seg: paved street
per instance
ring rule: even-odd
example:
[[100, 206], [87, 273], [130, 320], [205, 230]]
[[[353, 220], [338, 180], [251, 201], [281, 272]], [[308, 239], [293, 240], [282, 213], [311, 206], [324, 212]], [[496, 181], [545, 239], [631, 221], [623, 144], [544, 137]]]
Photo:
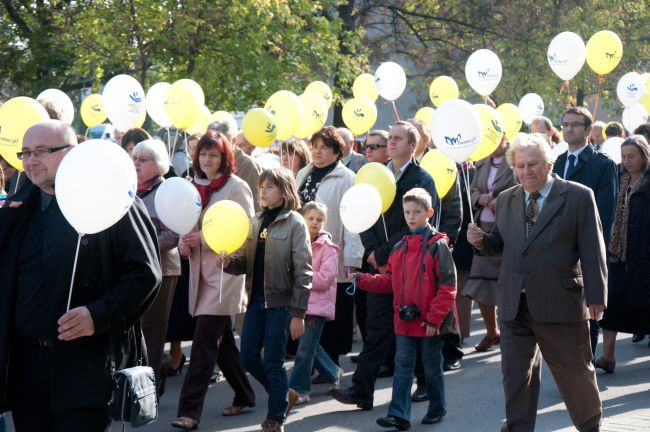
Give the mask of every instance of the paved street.
[[[483, 337], [484, 332], [477, 309], [474, 309], [471, 338], [465, 341], [465, 359], [461, 370], [446, 374], [447, 415], [441, 424], [430, 426], [421, 425], [419, 421], [426, 412], [426, 403], [413, 404], [413, 431], [435, 430], [439, 432], [475, 431], [498, 431], [504, 415], [499, 350], [476, 354], [472, 347]], [[603, 431], [650, 431], [650, 350], [647, 339], [639, 344], [632, 344], [630, 335], [620, 335], [617, 347], [618, 359], [616, 373], [609, 375], [599, 372], [598, 381], [605, 408]], [[311, 403], [297, 408], [290, 416], [286, 425], [287, 432], [328, 431], [385, 431], [375, 423], [376, 418], [385, 415], [391, 394], [391, 378], [378, 379], [374, 410], [362, 411], [353, 406], [342, 405], [326, 395], [327, 385], [313, 385]], [[257, 431], [266, 411], [266, 394], [256, 381], [252, 380], [257, 396], [257, 407], [237, 417], [223, 417], [220, 412], [231, 403], [233, 393], [225, 381], [220, 381], [209, 388], [199, 431]], [[549, 371], [545, 365], [537, 425], [537, 431], [574, 431], [570, 420]], [[136, 430], [144, 432], [174, 431], [169, 422], [175, 418], [182, 377], [168, 379], [167, 393], [162, 397], [159, 418], [156, 423]], [[346, 356], [342, 365], [345, 370], [345, 384], [349, 383], [355, 365]], [[354, 351], [361, 350], [361, 342], [355, 342]], [[113, 424], [112, 431], [120, 430], [121, 426]], [[189, 356], [189, 346], [185, 346], [185, 351]]]

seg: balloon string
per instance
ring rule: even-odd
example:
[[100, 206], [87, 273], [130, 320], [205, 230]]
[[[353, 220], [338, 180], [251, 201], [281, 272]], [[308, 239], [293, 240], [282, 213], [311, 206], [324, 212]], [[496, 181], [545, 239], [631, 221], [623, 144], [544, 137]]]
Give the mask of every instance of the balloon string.
[[400, 119], [396, 106], [395, 101], [391, 101], [391, 104], [397, 121], [400, 121]]
[[387, 243], [389, 241], [389, 237], [388, 236], [386, 224], [383, 212], [381, 216], [382, 218], [383, 226], [385, 234], [386, 239]]
[[601, 93], [605, 77], [603, 76], [605, 75], [598, 75], [598, 79], [599, 85], [595, 101], [593, 114], [594, 122], [597, 118], [597, 111], [599, 102], [599, 98]]
[[221, 264], [220, 284], [219, 291], [219, 302], [221, 305], [222, 301], [222, 297], [223, 281], [224, 267], [224, 263], [223, 259], [225, 255], [225, 252], [222, 251], [221, 254], [222, 259]]
[[184, 145], [186, 158], [186, 169], [187, 175], [189, 175], [190, 163], [189, 147], [188, 145], [187, 134], [185, 133], [183, 134], [184, 140]]
[[171, 161], [172, 153], [171, 138], [171, 134], [168, 126], [165, 128], [166, 132], [167, 139], [168, 151]]
[[18, 171], [18, 174], [16, 178], [16, 183], [14, 187], [14, 190], [13, 195], [17, 194], [18, 186], [20, 182], [21, 171]]
[[70, 310], [71, 299], [73, 288], [74, 283], [77, 264], [80, 246], [81, 238], [82, 238], [84, 234], [78, 233], [78, 240], [76, 248], [75, 257], [73, 267], [71, 280], [69, 290], [69, 294], [67, 304], [66, 313]]
[[471, 210], [471, 197], [469, 177], [469, 167], [468, 162], [461, 164], [461, 172], [464, 183], [465, 181], [466, 194], [468, 199], [468, 203], [470, 207], [470, 215], [471, 223], [474, 224], [474, 216], [472, 211]]

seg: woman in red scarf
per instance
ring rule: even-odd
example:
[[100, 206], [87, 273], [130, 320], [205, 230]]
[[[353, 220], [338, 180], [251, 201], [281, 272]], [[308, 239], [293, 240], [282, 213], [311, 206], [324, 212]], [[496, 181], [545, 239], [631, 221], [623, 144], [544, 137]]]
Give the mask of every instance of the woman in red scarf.
[[184, 429], [194, 429], [199, 424], [205, 395], [216, 363], [235, 392], [233, 404], [223, 410], [223, 415], [237, 415], [246, 407], [255, 406], [255, 396], [240, 362], [239, 352], [235, 343], [230, 316], [244, 312], [248, 301], [245, 286], [245, 276], [223, 275], [223, 287], [220, 286], [221, 269], [216, 266], [216, 254], [204, 241], [200, 229], [205, 211], [214, 203], [221, 200], [232, 200], [241, 205], [250, 218], [253, 214], [253, 200], [251, 190], [245, 182], [235, 175], [235, 164], [233, 152], [227, 138], [220, 132], [209, 131], [199, 140], [193, 159], [194, 183], [200, 193], [203, 205], [202, 215], [195, 230], [180, 238], [179, 251], [190, 259], [189, 311], [196, 321], [191, 353], [191, 362], [184, 382], [179, 401], [178, 418], [172, 422], [172, 426]]

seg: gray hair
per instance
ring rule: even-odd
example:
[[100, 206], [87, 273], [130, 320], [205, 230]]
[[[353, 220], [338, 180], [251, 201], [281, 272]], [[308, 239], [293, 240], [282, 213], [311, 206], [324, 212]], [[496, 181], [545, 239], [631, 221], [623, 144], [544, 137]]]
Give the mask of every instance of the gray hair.
[[166, 146], [161, 140], [155, 138], [142, 141], [133, 148], [131, 154], [133, 156], [141, 156], [150, 157], [158, 167], [161, 176], [167, 174], [170, 168], [170, 161]]
[[506, 161], [510, 167], [514, 168], [514, 156], [516, 152], [531, 149], [538, 150], [542, 155], [547, 163], [553, 164], [555, 162], [555, 158], [544, 134], [538, 133], [528, 134], [522, 133], [518, 133], [511, 143], [510, 147], [506, 153]]
[[213, 122], [209, 125], [207, 129], [210, 130], [223, 133], [230, 142], [237, 136], [238, 132], [237, 124], [229, 121], [223, 120], [220, 120]]
[[352, 133], [349, 129], [342, 127], [340, 127], [336, 129], [336, 130], [339, 135], [343, 140], [347, 147], [351, 144], [354, 139], [354, 137]]
[[388, 138], [388, 132], [384, 130], [376, 129], [373, 130], [369, 131], [364, 142], [364, 147], [366, 143], [368, 138], [369, 137], [373, 136], [377, 136], [382, 139], [384, 144], [387, 144]]

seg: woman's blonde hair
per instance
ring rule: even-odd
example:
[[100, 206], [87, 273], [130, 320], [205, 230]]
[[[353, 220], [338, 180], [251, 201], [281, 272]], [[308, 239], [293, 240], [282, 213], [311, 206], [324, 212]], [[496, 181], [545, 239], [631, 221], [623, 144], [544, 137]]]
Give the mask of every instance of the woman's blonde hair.
[[292, 210], [297, 210], [301, 207], [301, 202], [299, 197], [295, 180], [292, 172], [285, 168], [281, 167], [275, 167], [277, 168], [265, 169], [260, 175], [258, 185], [261, 189], [263, 183], [266, 181], [270, 182], [280, 189], [284, 202], [284, 208], [288, 208]]

